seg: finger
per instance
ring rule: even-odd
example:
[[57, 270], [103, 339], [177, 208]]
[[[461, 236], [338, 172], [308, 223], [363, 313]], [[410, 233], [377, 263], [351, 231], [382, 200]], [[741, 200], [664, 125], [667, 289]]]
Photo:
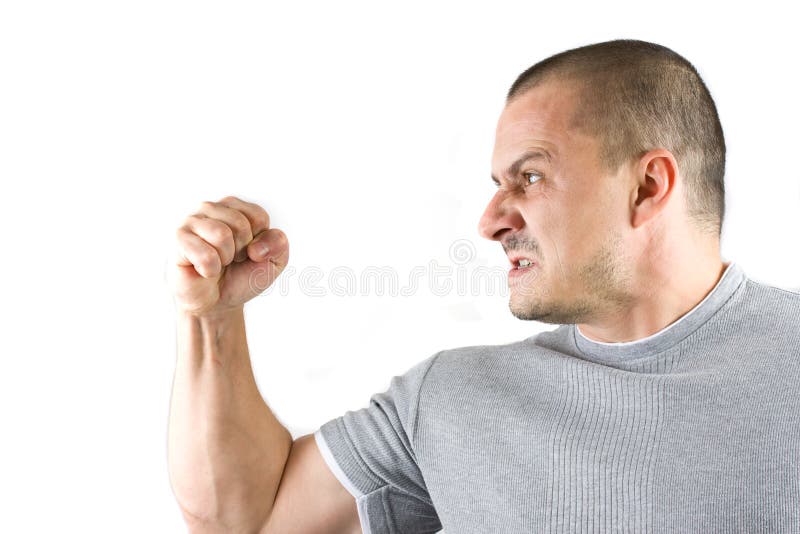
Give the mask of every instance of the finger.
[[216, 250], [223, 266], [230, 264], [233, 260], [235, 252], [235, 244], [233, 232], [229, 226], [223, 222], [216, 219], [210, 218], [202, 214], [187, 216], [183, 228], [187, 229], [201, 238]]
[[261, 232], [269, 228], [270, 218], [266, 210], [257, 204], [245, 201], [234, 196], [227, 196], [219, 201], [219, 203], [238, 210], [246, 216], [250, 222], [252, 235], [256, 235]]
[[203, 239], [185, 227], [180, 227], [176, 233], [177, 244], [176, 257], [176, 264], [180, 266], [193, 266], [199, 275], [205, 278], [213, 278], [219, 275], [222, 269], [222, 262], [217, 250]]
[[[288, 239], [284, 232], [276, 228], [271, 228], [257, 235], [253, 241], [248, 247], [248, 255], [250, 259], [256, 262], [262, 262], [267, 259], [281, 266], [285, 266], [288, 261], [289, 247]], [[262, 247], [266, 247], [267, 253], [262, 253]]]
[[[280, 229], [272, 228], [260, 233], [248, 248], [249, 257], [253, 261], [237, 263], [230, 266], [232, 286], [231, 291], [237, 294], [244, 294], [249, 291], [255, 296], [271, 285], [274, 281], [283, 271], [288, 264], [289, 252], [289, 244], [286, 236]], [[270, 248], [270, 252], [265, 256], [259, 256], [256, 252], [258, 243], [264, 241]]]
[[221, 203], [204, 201], [201, 205], [197, 215], [201, 215], [224, 222], [230, 227], [234, 237], [234, 261], [243, 261], [246, 257], [245, 247], [253, 240], [253, 234], [249, 218], [239, 210]]

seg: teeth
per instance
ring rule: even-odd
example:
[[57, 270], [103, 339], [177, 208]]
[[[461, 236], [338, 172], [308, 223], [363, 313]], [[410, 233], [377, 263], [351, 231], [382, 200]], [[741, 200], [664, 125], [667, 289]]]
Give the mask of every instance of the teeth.
[[527, 259], [520, 259], [519, 262], [519, 267], [522, 268], [527, 267], [531, 265], [531, 261]]

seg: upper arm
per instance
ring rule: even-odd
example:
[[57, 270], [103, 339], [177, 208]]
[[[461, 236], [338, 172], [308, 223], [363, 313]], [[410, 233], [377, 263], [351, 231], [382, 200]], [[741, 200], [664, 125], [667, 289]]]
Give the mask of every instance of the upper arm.
[[296, 439], [293, 443], [267, 524], [258, 534], [306, 534], [327, 533], [362, 534], [355, 498], [339, 481], [331, 471], [321, 454], [313, 434], [307, 434]]

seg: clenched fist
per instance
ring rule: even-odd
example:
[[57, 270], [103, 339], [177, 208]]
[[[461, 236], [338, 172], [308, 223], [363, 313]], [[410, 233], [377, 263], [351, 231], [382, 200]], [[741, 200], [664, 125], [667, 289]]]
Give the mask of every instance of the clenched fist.
[[176, 233], [176, 256], [168, 276], [178, 310], [198, 316], [214, 315], [238, 308], [270, 286], [287, 265], [289, 253], [288, 240], [282, 231], [269, 227], [269, 215], [262, 207], [229, 195], [217, 202], [203, 202], [197, 212], [187, 217]]

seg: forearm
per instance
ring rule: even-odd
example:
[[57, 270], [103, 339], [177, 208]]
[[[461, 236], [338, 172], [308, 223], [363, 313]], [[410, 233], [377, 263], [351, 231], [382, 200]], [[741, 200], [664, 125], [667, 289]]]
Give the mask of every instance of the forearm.
[[201, 319], [179, 312], [177, 319], [177, 360], [171, 399], [168, 439], [168, 456], [170, 480], [177, 499], [193, 532], [245, 532], [264, 523], [271, 509], [292, 443], [291, 435], [272, 413], [259, 392], [253, 374], [247, 345], [243, 310], [225, 315]]

